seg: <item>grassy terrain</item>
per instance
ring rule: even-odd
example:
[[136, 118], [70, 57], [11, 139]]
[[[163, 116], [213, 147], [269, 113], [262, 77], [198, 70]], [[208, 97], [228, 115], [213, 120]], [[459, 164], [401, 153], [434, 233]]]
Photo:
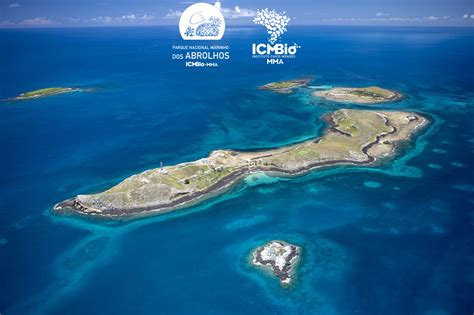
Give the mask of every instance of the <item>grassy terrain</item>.
[[353, 90], [350, 91], [350, 93], [358, 96], [365, 97], [386, 98], [394, 97], [393, 96], [393, 92], [392, 92], [388, 90], [373, 86], [371, 87], [361, 88], [357, 88]]
[[290, 90], [293, 88], [304, 86], [311, 80], [308, 79], [298, 79], [294, 80], [291, 80], [276, 82], [269, 83], [260, 87], [261, 89], [274, 90]]
[[371, 86], [367, 87], [357, 87], [353, 88], [349, 87], [337, 87], [322, 91], [317, 91], [313, 92], [313, 96], [322, 97], [328, 100], [342, 102], [348, 102], [364, 104], [373, 104], [392, 101], [398, 100], [402, 98], [401, 94], [394, 91], [385, 89], [375, 86]]
[[274, 82], [266, 85], [264, 86], [270, 89], [278, 89], [289, 88], [294, 87], [301, 84], [300, 82], [290, 81], [283, 81], [279, 82]]
[[20, 94], [18, 98], [26, 98], [41, 97], [46, 96], [63, 93], [72, 91], [74, 89], [69, 88], [55, 87], [51, 87], [53, 88], [48, 88], [40, 89]]

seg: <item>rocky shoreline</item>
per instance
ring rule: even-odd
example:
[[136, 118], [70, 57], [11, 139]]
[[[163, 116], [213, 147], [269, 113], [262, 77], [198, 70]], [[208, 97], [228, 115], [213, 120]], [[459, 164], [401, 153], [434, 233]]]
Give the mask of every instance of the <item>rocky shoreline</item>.
[[83, 205], [80, 200], [76, 197], [60, 202], [53, 207], [53, 212], [64, 214], [73, 214], [91, 216], [113, 219], [126, 219], [150, 215], [157, 212], [164, 213], [188, 207], [205, 200], [211, 198], [216, 195], [229, 189], [236, 183], [247, 175], [247, 172], [242, 171], [240, 172], [233, 173], [207, 189], [181, 198], [164, 205], [132, 208], [112, 208], [105, 210], [96, 209]]

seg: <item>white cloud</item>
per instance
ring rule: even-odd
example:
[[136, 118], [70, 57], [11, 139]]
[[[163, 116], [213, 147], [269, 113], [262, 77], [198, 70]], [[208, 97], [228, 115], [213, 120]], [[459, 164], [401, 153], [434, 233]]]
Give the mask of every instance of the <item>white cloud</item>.
[[378, 12], [377, 11], [376, 16], [380, 16], [378, 17], [383, 16], [389, 16], [389, 14], [384, 12]]
[[[233, 8], [227, 8], [223, 7], [220, 1], [214, 3], [215, 7], [221, 11], [225, 18], [234, 19], [241, 18], [252, 17], [256, 16], [256, 12], [250, 9], [242, 8], [237, 5]], [[182, 11], [174, 10], [170, 9], [164, 18], [169, 19], [177, 19], [182, 15]], [[190, 4], [195, 2], [191, 2], [185, 1], [187, 2], [180, 2], [183, 3]]]
[[10, 5], [9, 3], [9, 8], [19, 8], [21, 5], [18, 3], [11, 3]]
[[132, 21], [137, 19], [137, 17], [133, 14], [129, 14], [131, 15], [124, 15], [119, 19], [124, 20], [128, 20]]
[[366, 18], [341, 18], [323, 19], [323, 21], [328, 22], [429, 22], [447, 20], [451, 20], [450, 16], [426, 16], [424, 17], [388, 17]]
[[70, 18], [69, 21], [73, 23], [87, 24], [91, 23], [112, 24], [129, 23], [143, 24], [154, 20], [156, 18], [152, 15], [145, 14], [141, 15], [131, 14], [127, 14], [117, 17], [103, 16], [95, 17], [90, 19], [74, 18]]
[[229, 8], [226, 8], [222, 7], [221, 3], [222, 2], [219, 1], [215, 2], [214, 6], [219, 9], [224, 16], [224, 17], [232, 19], [251, 17], [252, 17], [256, 16], [257, 12], [253, 10], [244, 8], [240, 8], [240, 6], [236, 5], [233, 9]]
[[235, 6], [234, 11], [234, 13], [230, 13], [237, 16], [238, 17], [252, 17], [256, 15], [256, 11], [250, 10], [251, 9], [240, 8], [239, 6]]
[[120, 22], [132, 22], [136, 21], [145, 22], [151, 21], [155, 19], [155, 17], [151, 15], [145, 14], [141, 16], [133, 14], [127, 14], [129, 15], [124, 15], [121, 17], [115, 18], [115, 21]]
[[[90, 19], [90, 21], [96, 23], [94, 22], [105, 23], [111, 23], [113, 20], [113, 18], [108, 16], [103, 17], [101, 16], [98, 17]], [[86, 19], [85, 21], [87, 21]]]
[[57, 24], [57, 22], [56, 22], [51, 19], [44, 17], [35, 17], [37, 18], [26, 19], [24, 20], [19, 23], [20, 25], [31, 26], [45, 26]]
[[0, 27], [5, 27], [12, 26], [16, 25], [16, 24], [10, 21], [6, 20], [2, 21], [0, 21]]
[[463, 19], [474, 19], [474, 14], [469, 15], [471, 14], [464, 14], [462, 18]]
[[89, 20], [81, 18], [66, 18], [65, 21], [76, 24], [79, 23], [85, 23], [89, 21]]
[[165, 16], [165, 18], [171, 18], [171, 19], [175, 18], [179, 18], [182, 14], [182, 12], [177, 10], [170, 10], [172, 9], [168, 10], [168, 12]]

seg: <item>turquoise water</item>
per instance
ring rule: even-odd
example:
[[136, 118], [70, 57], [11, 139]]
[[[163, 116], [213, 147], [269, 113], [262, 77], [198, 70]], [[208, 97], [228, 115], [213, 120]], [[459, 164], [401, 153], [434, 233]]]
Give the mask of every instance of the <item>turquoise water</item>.
[[[282, 66], [268, 66], [250, 59], [250, 43], [265, 37], [258, 29], [228, 30], [222, 43], [231, 45], [231, 60], [217, 69], [187, 69], [171, 59], [171, 44], [180, 44], [175, 28], [127, 28], [12, 30], [0, 30], [1, 83], [0, 98], [10, 97], [22, 92], [48, 86], [94, 87], [94, 91], [0, 105], [1, 174], [0, 211], [0, 313], [5, 314], [124, 314], [470, 314], [474, 308], [473, 235], [474, 184], [472, 166], [474, 154], [473, 105], [473, 30], [458, 28], [293, 28], [288, 34], [288, 41], [297, 41], [302, 47], [296, 59]], [[225, 195], [190, 209], [121, 225], [55, 216], [49, 211], [54, 203], [77, 194], [98, 192], [135, 173], [158, 166], [161, 161], [169, 165], [204, 157], [211, 151], [219, 148], [252, 149], [279, 146], [314, 137], [325, 128], [319, 116], [342, 107], [369, 108], [311, 99], [307, 88], [292, 95], [278, 95], [256, 90], [260, 84], [314, 74], [313, 87], [377, 85], [398, 90], [409, 96], [404, 101], [375, 108], [414, 110], [430, 115], [433, 124], [415, 141], [405, 146], [399, 159], [372, 169], [342, 167], [325, 170], [294, 179], [249, 179]], [[254, 247], [276, 238], [296, 243], [304, 249], [295, 284], [289, 289], [281, 288], [277, 280], [249, 265], [249, 254]]]

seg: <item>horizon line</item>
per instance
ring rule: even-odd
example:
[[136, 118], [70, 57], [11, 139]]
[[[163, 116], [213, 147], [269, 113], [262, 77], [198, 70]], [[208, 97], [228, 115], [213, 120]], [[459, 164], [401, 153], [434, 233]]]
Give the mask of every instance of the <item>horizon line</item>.
[[[55, 24], [57, 25], [12, 25], [0, 26], [0, 30], [25, 29], [54, 29], [69, 28], [73, 29], [86, 28], [130, 28], [139, 27], [143, 28], [150, 27], [174, 27], [178, 28], [178, 25], [174, 24], [167, 24], [127, 25], [61, 25]], [[293, 24], [292, 27], [390, 27], [408, 27], [431, 28], [474, 28], [474, 25], [415, 25], [413, 24], [399, 25], [361, 24]], [[233, 24], [229, 25], [226, 25], [226, 28], [246, 28], [251, 27], [258, 28], [258, 26], [251, 24]]]

